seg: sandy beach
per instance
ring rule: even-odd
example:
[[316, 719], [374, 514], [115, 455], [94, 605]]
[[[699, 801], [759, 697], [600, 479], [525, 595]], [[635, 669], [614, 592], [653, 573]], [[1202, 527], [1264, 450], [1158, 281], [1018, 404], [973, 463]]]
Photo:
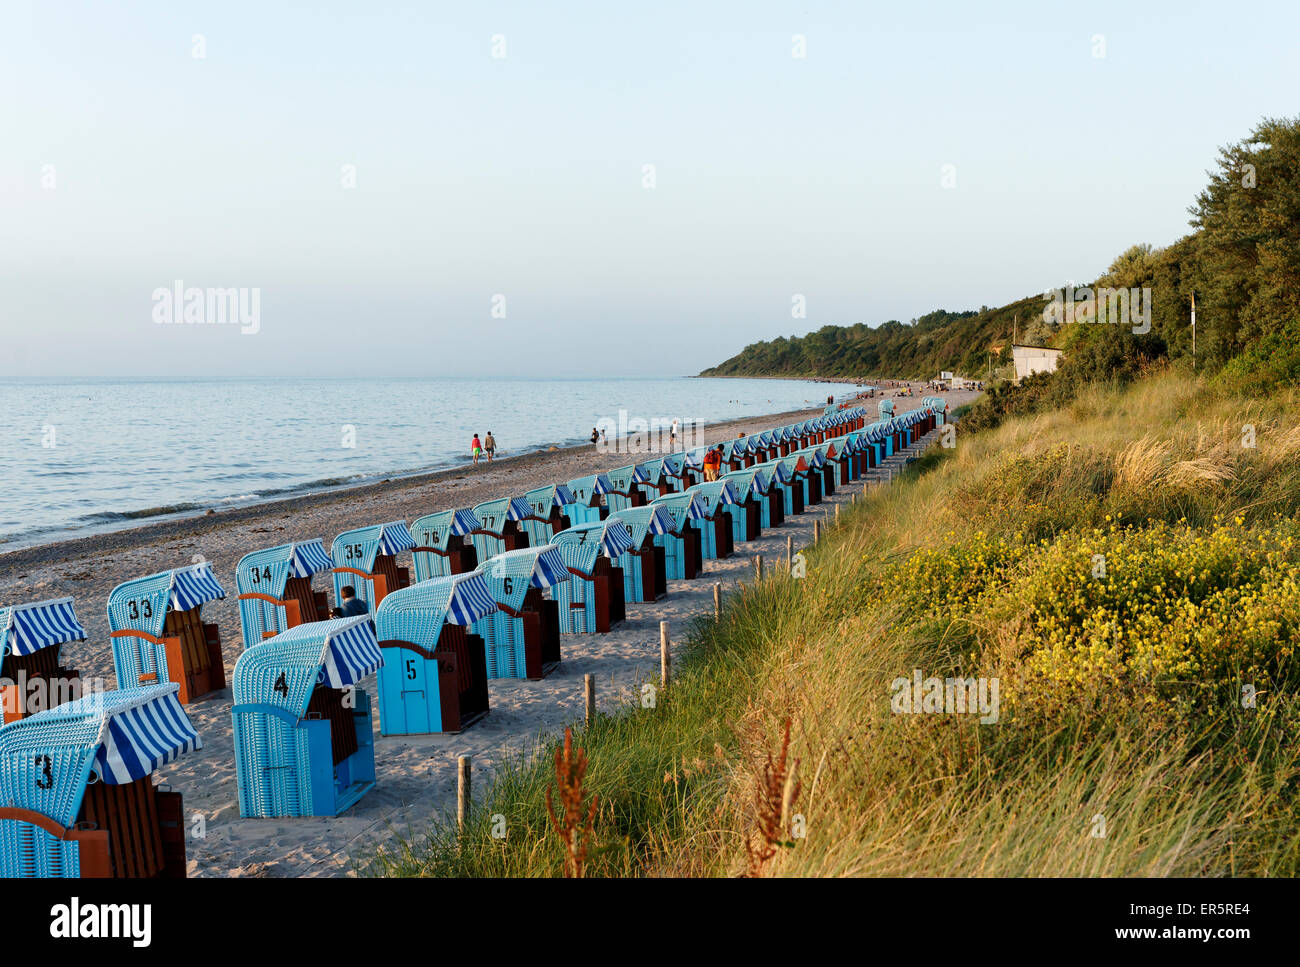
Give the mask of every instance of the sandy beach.
[[[772, 562], [784, 556], [787, 534], [798, 547], [809, 543], [819, 507], [740, 547], [730, 560], [706, 562], [705, 577], [671, 584], [667, 598], [653, 604], [629, 605], [629, 619], [609, 634], [564, 636], [562, 666], [543, 681], [492, 680], [489, 716], [461, 735], [379, 737], [376, 717], [377, 787], [341, 817], [243, 821], [238, 812], [228, 689], [186, 707], [205, 747], [158, 771], [159, 779], [183, 793], [187, 820], [202, 817], [206, 832], [187, 841], [191, 876], [261, 876], [348, 875], [353, 858], [397, 832], [418, 834], [430, 815], [454, 803], [457, 755], [473, 755], [476, 788], [482, 790], [502, 757], [532, 749], [540, 735], [554, 734], [581, 717], [583, 675], [596, 675], [599, 706], [606, 711], [631, 698], [640, 682], [658, 676], [659, 621], [668, 620], [684, 637], [691, 617], [712, 610], [712, 584], [750, 580], [755, 553]], [[226, 600], [204, 605], [204, 620], [219, 623], [227, 672], [232, 670], [242, 649], [234, 576], [235, 564], [245, 553], [294, 540], [321, 538], [327, 547], [345, 529], [460, 507], [648, 458], [600, 454], [585, 446], [504, 456], [494, 463], [236, 509], [0, 554], [0, 601], [9, 605], [71, 595], [90, 640], [64, 647], [64, 664], [115, 686], [105, 607], [110, 590], [125, 580], [207, 559], [227, 592]], [[705, 442], [715, 442], [820, 414], [819, 408], [719, 423], [704, 429]], [[916, 408], [925, 384], [913, 384], [914, 397], [897, 400], [898, 413]], [[976, 397], [974, 392], [943, 393], [953, 408]], [[841, 488], [822, 508], [849, 501], [849, 492]], [[879, 398], [862, 402], [873, 417]], [[362, 685], [375, 697], [374, 677]]]

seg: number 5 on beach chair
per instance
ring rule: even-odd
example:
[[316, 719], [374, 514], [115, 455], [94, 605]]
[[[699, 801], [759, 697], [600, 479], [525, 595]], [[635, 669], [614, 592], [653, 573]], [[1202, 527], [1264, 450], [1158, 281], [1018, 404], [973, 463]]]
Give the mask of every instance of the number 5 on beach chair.
[[477, 572], [484, 580], [498, 608], [477, 619], [471, 630], [484, 641], [487, 678], [511, 677], [538, 680], [550, 673], [561, 661], [558, 602], [543, 597], [545, 591], [570, 580], [570, 574], [558, 549], [552, 544], [528, 548], [503, 553], [480, 565]]
[[474, 572], [423, 581], [388, 597], [374, 616], [385, 664], [379, 675], [380, 722], [383, 735], [461, 732], [489, 712], [484, 640], [468, 632], [473, 623], [497, 610], [497, 605], [480, 573]]
[[334, 564], [319, 539], [287, 544], [246, 554], [237, 565], [236, 579], [244, 648], [248, 648], [299, 624], [328, 619], [329, 608], [326, 592], [313, 590], [311, 581], [315, 574], [332, 571]]
[[158, 767], [202, 745], [179, 702], [177, 684], [171, 683], [91, 694], [0, 728], [0, 877], [185, 877], [185, 833], [181, 794], [154, 785], [152, 775]]
[[469, 572], [474, 570], [478, 562], [477, 552], [470, 535], [482, 529], [482, 523], [472, 510], [460, 509], [441, 512], [420, 517], [412, 523], [410, 529], [416, 545], [412, 550], [416, 581], [424, 581], [436, 577]]
[[572, 577], [570, 581], [557, 586], [556, 593], [558, 604], [561, 633], [607, 633], [613, 624], [624, 619], [626, 613], [622, 569], [613, 564], [632, 544], [632, 537], [625, 524], [617, 519], [577, 526], [558, 533], [554, 540]]
[[226, 686], [218, 626], [203, 623], [200, 615], [202, 604], [226, 597], [206, 562], [185, 568], [168, 571], [120, 584], [109, 596], [107, 611], [113, 647], [115, 671], [119, 687], [128, 688], [171, 681], [179, 684], [179, 702], [186, 704]]
[[76, 617], [72, 597], [68, 597], [0, 609], [0, 724], [11, 722], [80, 697], [80, 677], [77, 671], [63, 667], [60, 658], [61, 646], [66, 643], [86, 640], [86, 632]]
[[384, 663], [368, 615], [300, 625], [244, 651], [233, 672], [233, 735], [241, 816], [266, 818], [338, 815], [352, 806], [375, 784], [372, 720], [368, 694], [356, 685]]
[[341, 603], [341, 589], [346, 586], [352, 586], [358, 598], [366, 602], [371, 615], [385, 596], [410, 584], [410, 570], [397, 564], [397, 556], [414, 548], [415, 542], [404, 521], [393, 522], [355, 529], [340, 534], [333, 543], [331, 554], [334, 564], [334, 587], [337, 604]]

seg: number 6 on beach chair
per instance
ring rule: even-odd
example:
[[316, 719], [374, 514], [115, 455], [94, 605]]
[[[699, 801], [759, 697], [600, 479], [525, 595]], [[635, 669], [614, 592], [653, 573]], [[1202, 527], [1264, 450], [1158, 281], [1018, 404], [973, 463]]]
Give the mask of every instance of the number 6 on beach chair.
[[460, 509], [441, 512], [420, 517], [412, 523], [410, 529], [416, 545], [412, 550], [416, 581], [424, 581], [432, 578], [473, 571], [478, 563], [477, 552], [469, 536], [482, 529], [482, 523], [472, 510]]
[[375, 615], [380, 647], [386, 659], [379, 676], [380, 720], [382, 735], [460, 732], [488, 713], [488, 694], [484, 644], [480, 637], [467, 633], [470, 625], [497, 610], [497, 605], [480, 573], [474, 572], [423, 581], [386, 598]]
[[181, 794], [153, 784], [152, 774], [158, 767], [202, 745], [178, 700], [176, 683], [94, 693], [0, 728], [0, 877], [185, 877], [185, 834]]
[[327, 619], [329, 610], [326, 592], [313, 590], [311, 582], [313, 575], [333, 570], [334, 564], [319, 539], [287, 544], [245, 555], [237, 565], [236, 579], [244, 649], [300, 624]]
[[618, 520], [606, 520], [567, 529], [556, 535], [553, 542], [557, 546], [572, 577], [570, 581], [557, 586], [556, 594], [559, 605], [560, 628], [562, 633], [607, 633], [613, 624], [624, 619], [626, 615], [622, 569], [612, 563], [632, 547], [632, 537], [625, 524]]
[[200, 614], [202, 604], [226, 597], [206, 562], [122, 583], [109, 596], [107, 611], [113, 647], [115, 671], [119, 687], [128, 688], [171, 681], [179, 684], [179, 702], [186, 704], [226, 686], [218, 626], [203, 623]]
[[368, 694], [356, 684], [384, 664], [368, 615], [300, 625], [248, 649], [240, 657], [234, 669], [232, 719], [241, 817], [269, 818], [337, 815], [354, 805], [375, 783], [372, 721]]
[[501, 553], [478, 567], [478, 571], [497, 604], [497, 610], [488, 613], [473, 622], [472, 631], [484, 641], [487, 678], [511, 677], [538, 680], [554, 670], [561, 660], [558, 602], [542, 597], [546, 590], [571, 579], [561, 554], [553, 544]]
[[86, 640], [86, 632], [76, 617], [72, 597], [52, 600], [0, 609], [0, 724], [11, 722], [80, 697], [80, 677], [77, 671], [63, 667], [60, 660], [61, 644]]
[[334, 564], [334, 586], [337, 604], [341, 602], [341, 589], [346, 586], [352, 586], [358, 598], [366, 602], [371, 615], [387, 594], [408, 586], [410, 582], [410, 569], [398, 565], [396, 556], [414, 548], [415, 542], [404, 521], [393, 522], [355, 529], [340, 534], [333, 543], [331, 554]]

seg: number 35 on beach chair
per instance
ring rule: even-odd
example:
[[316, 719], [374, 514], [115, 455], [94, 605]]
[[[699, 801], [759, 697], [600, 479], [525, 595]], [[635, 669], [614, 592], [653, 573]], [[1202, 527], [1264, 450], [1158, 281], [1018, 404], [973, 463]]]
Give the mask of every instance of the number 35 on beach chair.
[[319, 539], [292, 543], [246, 554], [237, 564], [236, 579], [244, 649], [300, 624], [329, 619], [329, 608], [326, 591], [314, 591], [311, 581], [314, 575], [333, 570], [334, 564]]
[[410, 531], [417, 544], [412, 551], [417, 583], [437, 577], [474, 571], [478, 562], [478, 556], [470, 535], [482, 528], [482, 523], [471, 509], [447, 510], [421, 517], [412, 522]]
[[107, 607], [117, 681], [120, 689], [171, 681], [179, 684], [179, 701], [184, 705], [227, 686], [217, 625], [203, 623], [200, 615], [202, 604], [226, 597], [206, 562], [185, 568], [168, 571], [120, 584], [110, 595]]
[[80, 696], [79, 673], [62, 666], [60, 659], [61, 644], [86, 640], [86, 632], [76, 617], [72, 597], [52, 600], [0, 609], [0, 724], [16, 721], [30, 714], [51, 708]]
[[572, 577], [570, 581], [556, 586], [561, 633], [607, 633], [613, 624], [624, 619], [626, 612], [622, 569], [613, 564], [621, 555], [632, 547], [632, 536], [624, 523], [615, 518], [603, 521], [574, 527], [557, 534], [554, 540]]
[[334, 586], [337, 604], [341, 600], [341, 588], [351, 585], [358, 597], [366, 602], [372, 615], [385, 596], [410, 584], [410, 570], [397, 564], [397, 556], [413, 548], [416, 544], [404, 521], [397, 521], [353, 530], [339, 535], [334, 541], [331, 554], [334, 564]]
[[489, 712], [485, 650], [482, 639], [469, 633], [469, 626], [498, 607], [481, 575], [476, 572], [426, 580], [387, 597], [375, 614], [380, 649], [385, 653], [385, 664], [378, 677], [381, 733], [387, 735], [461, 732]]
[[176, 683], [94, 693], [0, 728], [0, 877], [185, 877], [185, 834], [181, 794], [153, 784], [153, 772], [160, 766], [202, 745], [178, 700]]
[[241, 817], [335, 816], [352, 806], [375, 784], [372, 720], [368, 694], [355, 685], [384, 664], [368, 615], [300, 625], [242, 652], [233, 672], [233, 733]]
[[536, 548], [525, 548], [500, 554], [479, 566], [478, 570], [497, 604], [497, 609], [475, 620], [471, 630], [484, 641], [487, 678], [515, 677], [537, 680], [552, 672], [561, 660], [558, 601], [544, 598], [545, 591], [571, 579], [559, 550], [552, 543]]

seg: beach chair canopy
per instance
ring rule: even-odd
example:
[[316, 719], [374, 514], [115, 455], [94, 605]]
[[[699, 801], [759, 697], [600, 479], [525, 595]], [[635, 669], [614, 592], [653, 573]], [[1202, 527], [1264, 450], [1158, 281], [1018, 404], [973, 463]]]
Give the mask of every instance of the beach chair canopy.
[[677, 493], [661, 496], [652, 501], [649, 506], [654, 507], [661, 507], [668, 512], [674, 521], [678, 532], [692, 520], [704, 518], [708, 515], [695, 492], [688, 491]]
[[236, 571], [237, 591], [242, 594], [258, 592], [278, 598], [282, 596], [289, 578], [309, 578], [318, 573], [332, 570], [335, 565], [319, 539], [285, 544], [247, 554], [239, 561]]
[[[642, 479], [636, 482], [657, 486], [664, 472], [664, 461], [662, 457], [652, 460], [637, 464], [635, 469]], [[616, 471], [610, 473], [612, 479]]]
[[664, 506], [651, 504], [641, 507], [624, 509], [611, 514], [610, 519], [619, 519], [628, 527], [632, 540], [632, 549], [640, 548], [648, 535], [656, 535], [675, 532], [678, 528], [675, 520]]
[[[806, 455], [799, 451], [797, 451], [779, 459], [775, 462], [780, 464], [792, 480], [796, 474], [807, 472], [809, 468]], [[788, 483], [790, 480], [782, 481]]]
[[568, 505], [576, 502], [575, 495], [565, 483], [558, 483], [525, 492], [524, 498], [531, 509], [531, 515], [548, 520], [553, 508], [563, 508]]
[[500, 534], [506, 522], [523, 520], [533, 515], [533, 511], [528, 501], [522, 496], [514, 496], [487, 501], [474, 507], [473, 512], [482, 524], [482, 529]]
[[661, 461], [663, 472], [669, 475], [677, 477], [681, 477], [688, 464], [686, 453], [672, 453], [664, 456]]
[[706, 446], [702, 446], [686, 452], [682, 456], [682, 467], [695, 470], [701, 470], [703, 466], [704, 457], [712, 447]]
[[625, 522], [613, 516], [605, 520], [571, 527], [556, 534], [553, 542], [560, 551], [567, 566], [589, 574], [593, 571], [598, 556], [602, 554], [614, 560], [633, 547], [632, 535]]
[[452, 536], [465, 536], [482, 527], [482, 523], [472, 509], [458, 509], [444, 511], [419, 517], [410, 526], [411, 533], [416, 542], [416, 546], [430, 547], [445, 551]]
[[717, 480], [699, 483], [688, 489], [687, 493], [694, 493], [699, 499], [705, 510], [705, 516], [711, 515], [715, 510], [723, 505], [740, 503], [741, 499], [737, 494], [732, 482], [723, 478]]
[[756, 466], [744, 469], [731, 471], [722, 475], [720, 479], [731, 483], [739, 499], [739, 503], [751, 496], [761, 499], [766, 493], [766, 474], [762, 474]]
[[481, 564], [476, 572], [483, 580], [496, 604], [514, 612], [520, 611], [530, 587], [543, 590], [570, 580], [570, 574], [558, 548], [552, 544], [504, 552]]
[[204, 562], [190, 567], [168, 571], [122, 583], [109, 596], [107, 610], [111, 630], [143, 631], [155, 637], [161, 636], [167, 610], [186, 611], [210, 601], [225, 598], [225, 591], [214, 576], [208, 563]]
[[87, 640], [86, 632], [76, 616], [72, 597], [65, 597], [34, 603], [14, 606], [0, 609], [0, 656], [6, 655], [27, 656], [46, 648], [70, 642]]
[[233, 697], [235, 705], [269, 705], [288, 713], [296, 721], [305, 715], [313, 692], [318, 683], [339, 689], [356, 684], [381, 666], [383, 659], [368, 614], [299, 625], [245, 650], [238, 660], [233, 675]]
[[158, 767], [200, 747], [202, 743], [177, 698], [178, 684], [168, 683], [135, 688], [93, 693], [0, 727], [0, 806], [36, 810], [67, 828], [76, 821], [87, 783], [97, 781], [120, 786], [148, 776]]
[[756, 469], [762, 470], [768, 475], [769, 485], [774, 482], [778, 484], [789, 484], [792, 478], [792, 471], [787, 469], [784, 459], [772, 459], [756, 465]]
[[411, 549], [416, 545], [405, 521], [395, 521], [383, 524], [354, 529], [339, 535], [334, 541], [331, 554], [335, 567], [346, 567], [368, 572], [372, 571], [377, 554], [395, 556]]
[[650, 482], [645, 472], [637, 465], [629, 465], [605, 472], [605, 476], [609, 482], [611, 489], [617, 492], [630, 493], [635, 485]]
[[604, 473], [598, 473], [569, 481], [567, 487], [573, 498], [570, 502], [588, 503], [592, 496], [600, 496], [620, 488], [616, 488], [609, 477]]
[[498, 605], [482, 573], [476, 571], [429, 579], [392, 593], [382, 601], [375, 615], [379, 641], [399, 640], [417, 644], [436, 645], [444, 623], [465, 626], [498, 610]]
[[817, 445], [803, 448], [794, 452], [791, 456], [798, 455], [804, 457], [806, 464], [808, 468], [817, 469], [821, 468], [825, 462], [825, 445]]

